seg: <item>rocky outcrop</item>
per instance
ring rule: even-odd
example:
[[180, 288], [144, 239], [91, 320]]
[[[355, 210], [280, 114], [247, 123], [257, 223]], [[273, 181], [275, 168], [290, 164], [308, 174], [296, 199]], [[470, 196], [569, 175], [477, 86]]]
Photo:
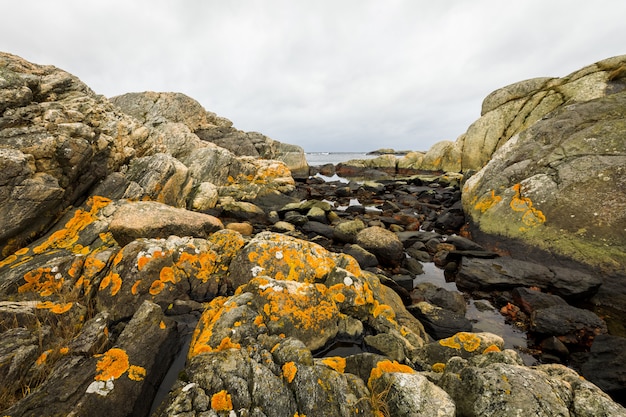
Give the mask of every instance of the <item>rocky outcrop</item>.
[[[306, 178], [310, 172], [302, 147], [279, 142], [257, 132], [245, 132], [235, 129], [231, 121], [210, 112], [205, 111], [199, 103], [191, 98], [180, 93], [165, 93], [145, 92], [143, 93], [130, 93], [111, 98], [111, 101], [125, 112], [166, 134], [174, 132], [179, 136], [182, 129], [192, 143], [197, 136], [204, 141], [210, 142], [229, 150], [237, 156], [251, 156], [257, 158], [277, 160], [285, 163], [295, 178]], [[183, 147], [177, 152], [173, 152], [174, 156], [180, 156], [189, 152]], [[176, 144], [180, 148], [179, 140]]]
[[[626, 197], [623, 171], [626, 164], [626, 148], [621, 133], [626, 127], [623, 122], [626, 115], [626, 92], [616, 94], [561, 108], [513, 138], [495, 154], [489, 164], [466, 182], [463, 192], [464, 208], [474, 228], [479, 232], [475, 237], [481, 242], [507, 250], [517, 243], [540, 250], [533, 257], [542, 260], [566, 258], [611, 274], [622, 274], [626, 251], [626, 217]], [[527, 254], [532, 258], [533, 252], [528, 249]]]

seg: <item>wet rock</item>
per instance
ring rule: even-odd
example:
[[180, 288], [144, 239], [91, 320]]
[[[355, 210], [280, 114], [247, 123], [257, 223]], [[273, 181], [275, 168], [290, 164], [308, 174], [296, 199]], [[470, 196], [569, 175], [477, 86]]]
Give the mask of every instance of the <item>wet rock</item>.
[[137, 238], [166, 238], [171, 235], [199, 237], [207, 237], [212, 233], [224, 227], [220, 220], [212, 216], [172, 207], [165, 204], [149, 201], [122, 203], [112, 217], [109, 229], [118, 243], [123, 247]]
[[462, 316], [464, 316], [466, 312], [466, 301], [463, 295], [457, 291], [450, 291], [430, 283], [421, 283], [416, 286], [411, 295], [414, 300], [421, 301], [427, 301], [431, 304], [456, 313]]
[[568, 305], [561, 297], [551, 294], [543, 293], [539, 291], [521, 287], [517, 287], [512, 292], [512, 297], [515, 304], [528, 314], [530, 314], [537, 310], [559, 305]]
[[540, 309], [533, 312], [531, 316], [531, 331], [541, 334], [558, 336], [565, 343], [586, 345], [593, 341], [595, 336], [606, 333], [607, 330], [605, 322], [592, 312], [567, 305], [556, 305], [551, 307]]
[[426, 331], [433, 339], [438, 340], [450, 337], [460, 332], [471, 332], [473, 327], [471, 322], [462, 315], [425, 302], [420, 302], [409, 307], [408, 310], [423, 324]]
[[581, 373], [586, 378], [622, 404], [626, 403], [626, 338], [605, 334], [596, 336], [590, 350], [587, 361], [582, 366]]
[[[536, 287], [564, 297], [585, 297], [590, 296], [599, 288], [597, 279], [588, 275], [571, 271], [567, 273], [563, 270], [559, 270], [559, 278], [555, 280], [555, 273], [550, 269], [540, 264], [523, 261], [507, 257], [502, 257], [494, 259], [481, 259], [464, 257], [458, 273], [456, 282], [459, 287], [471, 291], [479, 289], [484, 290], [495, 290], [512, 289], [516, 287]], [[581, 279], [588, 276], [589, 280]]]

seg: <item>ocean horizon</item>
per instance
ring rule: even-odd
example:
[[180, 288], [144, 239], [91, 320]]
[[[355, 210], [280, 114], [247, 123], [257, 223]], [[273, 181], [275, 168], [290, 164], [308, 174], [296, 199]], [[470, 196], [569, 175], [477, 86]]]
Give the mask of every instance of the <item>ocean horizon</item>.
[[363, 151], [361, 152], [305, 152], [305, 156], [307, 161], [310, 166], [321, 166], [329, 163], [334, 165], [354, 159], [371, 159], [380, 155], [372, 155], [367, 153], [371, 151]]

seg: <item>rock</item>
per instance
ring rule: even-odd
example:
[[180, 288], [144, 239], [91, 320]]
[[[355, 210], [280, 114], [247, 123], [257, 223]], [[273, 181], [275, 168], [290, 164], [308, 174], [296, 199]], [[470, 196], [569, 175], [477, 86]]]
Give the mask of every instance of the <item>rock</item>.
[[372, 384], [378, 387], [378, 391], [387, 391], [384, 401], [386, 402], [389, 415], [398, 416], [438, 416], [442, 417], [447, 416], [451, 417], [456, 416], [456, 408], [454, 403], [448, 394], [443, 390], [428, 380], [425, 376], [415, 373], [406, 373], [394, 372], [392, 373], [385, 373]]
[[540, 309], [533, 312], [531, 316], [531, 331], [542, 334], [559, 336], [563, 342], [571, 344], [580, 344], [585, 345], [590, 344], [597, 335], [607, 333], [606, 323], [592, 312], [567, 305], [556, 305], [551, 307]]
[[213, 208], [217, 205], [219, 198], [218, 191], [217, 187], [213, 184], [209, 182], [201, 182], [195, 189], [192, 194], [190, 206], [190, 209], [194, 211], [198, 211], [202, 212]]
[[117, 170], [132, 158], [162, 150], [157, 143], [157, 136], [137, 121], [123, 114], [104, 98], [96, 95], [77, 78], [55, 67], [32, 64], [14, 55], [0, 53], [0, 63], [2, 83], [0, 90], [7, 101], [3, 102], [0, 129], [3, 148], [0, 152], [0, 163], [3, 167], [0, 180], [0, 254], [7, 256], [49, 229], [66, 208], [81, 201], [88, 190], [109, 173]]
[[356, 243], [356, 238], [358, 233], [365, 228], [365, 224], [359, 219], [343, 221], [335, 225], [333, 235], [333, 239], [340, 242], [349, 243]]
[[423, 324], [426, 331], [433, 339], [438, 340], [451, 337], [460, 332], [471, 332], [473, 327], [471, 322], [462, 315], [422, 301], [409, 307], [408, 310]]
[[[456, 282], [459, 287], [472, 291], [478, 289], [488, 290], [503, 289], [511, 289], [517, 287], [537, 287], [545, 291], [549, 291], [559, 295], [578, 298], [590, 296], [597, 290], [597, 279], [587, 274], [580, 274], [573, 272], [569, 274], [560, 273], [559, 278], [555, 280], [555, 275], [552, 270], [540, 264], [523, 261], [507, 257], [502, 257], [494, 259], [484, 259], [464, 257], [458, 273]], [[587, 276], [591, 279], [581, 279]]]
[[434, 144], [424, 155], [420, 168], [425, 171], [460, 172], [462, 167], [461, 163], [462, 159], [462, 153], [453, 141], [441, 141]]
[[568, 305], [561, 297], [526, 288], [519, 287], [512, 290], [512, 297], [515, 304], [528, 314], [530, 314], [537, 310], [559, 305]]
[[279, 280], [288, 280], [304, 282], [313, 282], [323, 279], [338, 266], [346, 269], [354, 273], [359, 273], [360, 268], [354, 259], [350, 258], [345, 255], [332, 253], [316, 244], [300, 240], [289, 236], [268, 232], [264, 232], [256, 235], [237, 255], [230, 268], [229, 283], [235, 289], [257, 276], [266, 276]]
[[220, 199], [219, 207], [222, 211], [222, 216], [240, 220], [245, 220], [255, 222], [264, 223], [267, 218], [265, 211], [261, 208], [253, 203], [241, 201], [237, 201], [231, 197]]
[[233, 222], [226, 225], [226, 228], [237, 232], [244, 236], [252, 236], [253, 234], [253, 227], [250, 223], [246, 222]]
[[433, 342], [428, 343], [419, 349], [416, 353], [416, 359], [424, 368], [431, 369], [432, 366], [438, 363], [446, 364], [451, 357], [458, 356], [464, 358], [470, 358], [492, 350], [502, 350], [504, 346], [504, 341], [501, 337], [494, 334], [482, 332], [477, 333], [460, 332], [453, 336]]
[[207, 237], [214, 232], [224, 227], [220, 220], [212, 216], [172, 207], [161, 203], [146, 201], [140, 202], [130, 202], [120, 205], [113, 215], [109, 228], [115, 239], [122, 247], [139, 238], [166, 238], [171, 235], [199, 237]]
[[343, 252], [352, 257], [358, 262], [359, 266], [363, 269], [374, 267], [378, 266], [378, 261], [375, 255], [367, 251], [358, 245], [347, 244], [344, 248]]
[[467, 306], [463, 294], [457, 291], [450, 291], [430, 283], [425, 282], [417, 285], [411, 294], [412, 298], [418, 301], [427, 301], [431, 304], [456, 313], [462, 316], [465, 316]]
[[623, 404], [626, 397], [626, 338], [605, 334], [601, 334], [596, 336], [591, 347], [587, 360], [582, 366], [581, 372], [583, 376], [596, 385], [615, 399]]
[[456, 405], [458, 415], [473, 416], [509, 416], [521, 413], [537, 416], [570, 416], [568, 407], [574, 397], [569, 385], [558, 379], [554, 379], [542, 372], [521, 366], [499, 363], [494, 363], [484, 367], [470, 366], [462, 368], [459, 373], [449, 370], [450, 366], [446, 366], [446, 370], [439, 384], [450, 396]]
[[398, 238], [394, 233], [380, 227], [375, 226], [366, 228], [360, 231], [356, 237], [356, 243], [366, 250], [374, 254], [381, 264], [393, 266], [398, 265], [404, 257], [404, 249], [402, 244]]
[[[605, 96], [602, 87], [597, 93], [598, 98], [562, 107], [532, 125], [512, 138], [495, 154], [487, 166], [465, 183], [463, 194], [463, 204], [473, 229], [480, 229], [483, 235], [475, 234], [480, 243], [495, 244], [502, 241], [501, 249], [512, 248], [513, 241], [526, 245], [525, 257], [556, 264], [563, 258], [606, 271], [611, 274], [622, 274], [620, 267], [625, 262], [626, 242], [623, 238], [623, 216], [614, 213], [624, 213], [626, 202], [621, 181], [624, 162], [624, 144], [615, 133], [623, 129], [625, 92]], [[600, 71], [595, 75], [606, 80], [606, 74]]]

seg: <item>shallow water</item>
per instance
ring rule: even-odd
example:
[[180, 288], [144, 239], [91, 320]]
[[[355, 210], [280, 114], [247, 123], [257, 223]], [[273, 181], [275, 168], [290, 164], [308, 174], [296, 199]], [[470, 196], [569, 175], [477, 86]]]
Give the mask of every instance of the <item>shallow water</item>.
[[[533, 365], [537, 363], [536, 359], [523, 351], [527, 348], [527, 336], [525, 332], [518, 328], [506, 322], [505, 318], [496, 308], [486, 309], [482, 308], [478, 309], [475, 303], [479, 300], [470, 299], [467, 308], [466, 318], [473, 322], [473, 332], [489, 332], [501, 336], [504, 340], [504, 347], [507, 349], [514, 349], [519, 353], [526, 365]], [[443, 270], [439, 268], [433, 263], [424, 263], [424, 274], [418, 275], [414, 280], [414, 284], [427, 282], [450, 291], [459, 291], [454, 281], [448, 281]], [[491, 304], [487, 302], [483, 300], [483, 304]]]

